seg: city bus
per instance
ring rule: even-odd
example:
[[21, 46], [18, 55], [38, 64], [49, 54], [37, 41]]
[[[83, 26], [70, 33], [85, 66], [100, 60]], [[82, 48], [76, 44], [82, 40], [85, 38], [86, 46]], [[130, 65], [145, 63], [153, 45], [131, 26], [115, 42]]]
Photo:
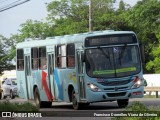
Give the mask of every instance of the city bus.
[[29, 100], [34, 100], [38, 107], [50, 107], [52, 104], [52, 102], [71, 102], [74, 109], [79, 109], [86, 105], [88, 105], [91, 103], [98, 102], [117, 101], [117, 105], [120, 107], [127, 107], [130, 98], [139, 98], [143, 97], [144, 87], [143, 88], [144, 80], [142, 70], [142, 57], [139, 43], [135, 33], [131, 31], [121, 31], [107, 30], [105, 31], [98, 31], [68, 35], [61, 36], [49, 37], [44, 40], [37, 40], [29, 39], [23, 42], [17, 44], [16, 48], [17, 58], [16, 72], [18, 84], [18, 93], [19, 97]]

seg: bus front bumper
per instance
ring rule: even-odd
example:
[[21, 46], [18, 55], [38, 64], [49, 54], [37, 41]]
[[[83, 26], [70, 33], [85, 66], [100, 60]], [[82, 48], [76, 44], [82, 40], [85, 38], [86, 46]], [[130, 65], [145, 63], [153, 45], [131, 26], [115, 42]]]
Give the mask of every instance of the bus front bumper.
[[143, 91], [143, 86], [140, 87], [136, 89], [124, 90], [126, 91], [122, 90], [124, 91], [104, 91], [96, 92], [89, 90], [91, 89], [86, 90], [88, 91], [87, 96], [87, 100], [89, 103], [94, 102], [109, 101], [114, 101], [122, 99], [138, 98], [142, 98], [143, 97], [144, 89]]

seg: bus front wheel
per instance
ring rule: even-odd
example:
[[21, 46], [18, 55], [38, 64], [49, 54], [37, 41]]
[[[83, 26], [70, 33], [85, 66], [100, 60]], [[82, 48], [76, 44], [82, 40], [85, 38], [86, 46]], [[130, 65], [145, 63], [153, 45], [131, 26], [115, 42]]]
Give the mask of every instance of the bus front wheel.
[[128, 103], [129, 103], [129, 99], [123, 99], [121, 100], [117, 100], [118, 105], [120, 108], [124, 108], [127, 107]]
[[72, 100], [73, 108], [76, 110], [80, 109], [80, 104], [77, 100], [75, 91], [73, 89], [72, 94]]

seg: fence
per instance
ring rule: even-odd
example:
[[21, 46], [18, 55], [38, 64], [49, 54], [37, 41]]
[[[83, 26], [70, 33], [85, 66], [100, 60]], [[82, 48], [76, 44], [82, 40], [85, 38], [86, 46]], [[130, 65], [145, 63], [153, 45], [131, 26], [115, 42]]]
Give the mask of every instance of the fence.
[[152, 92], [155, 92], [155, 97], [158, 98], [158, 92], [160, 92], [160, 87], [155, 86], [157, 87], [155, 87], [151, 86], [153, 87], [147, 86], [149, 87], [144, 87], [144, 91], [147, 92], [149, 92], [150, 96]]

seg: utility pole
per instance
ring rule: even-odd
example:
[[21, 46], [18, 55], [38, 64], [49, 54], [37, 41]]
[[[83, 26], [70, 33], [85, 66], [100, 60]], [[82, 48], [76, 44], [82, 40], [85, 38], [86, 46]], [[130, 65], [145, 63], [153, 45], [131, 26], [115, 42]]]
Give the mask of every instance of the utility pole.
[[92, 0], [89, 0], [89, 32], [92, 32], [93, 31], [93, 27], [92, 14]]

